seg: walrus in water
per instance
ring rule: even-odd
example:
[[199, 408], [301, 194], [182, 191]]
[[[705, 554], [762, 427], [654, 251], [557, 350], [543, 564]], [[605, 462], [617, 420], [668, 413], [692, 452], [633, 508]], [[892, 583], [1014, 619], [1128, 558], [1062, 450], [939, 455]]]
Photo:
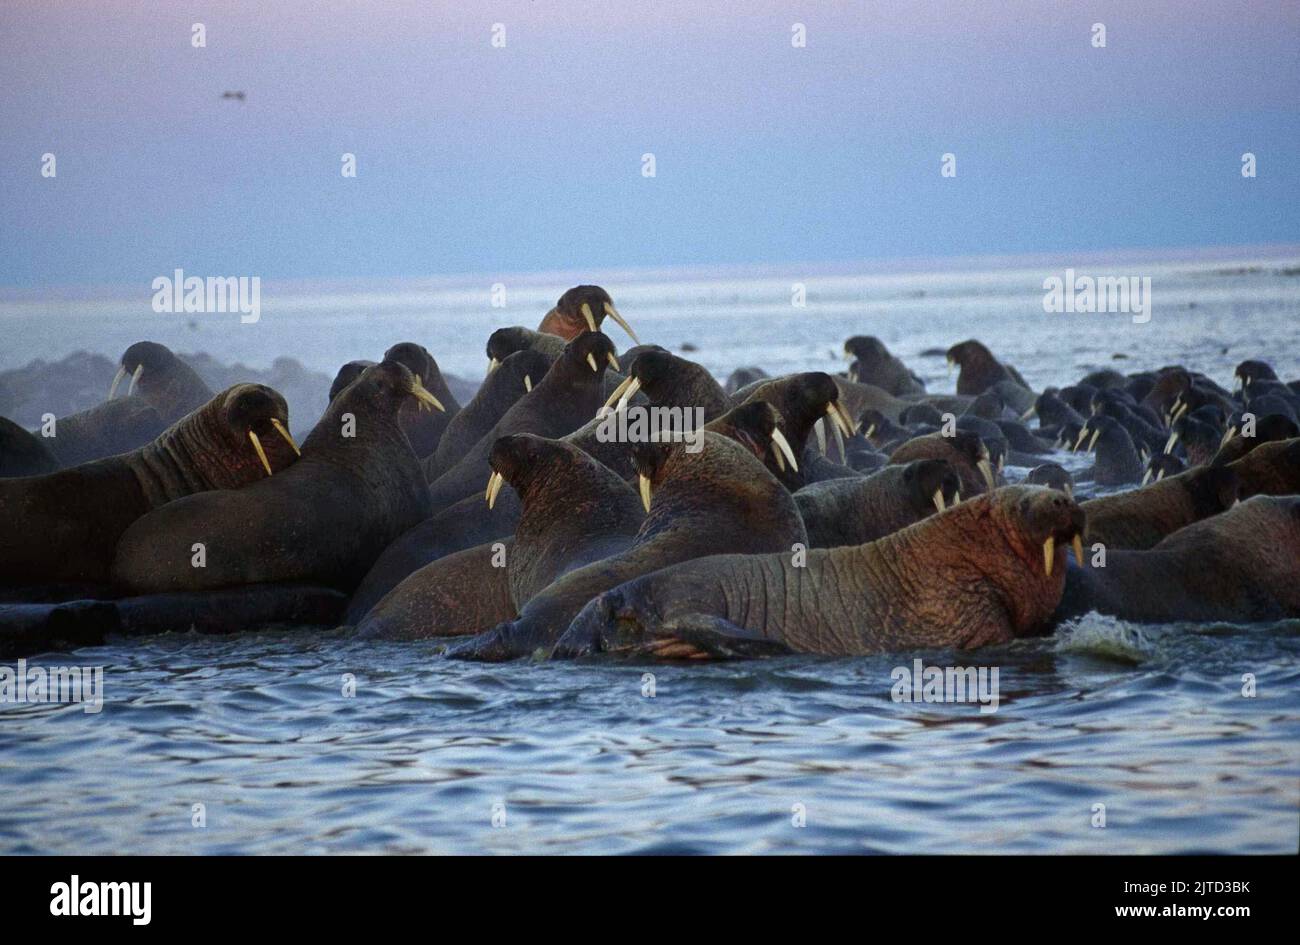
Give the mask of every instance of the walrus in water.
[[0, 417], [0, 479], [49, 474], [57, 470], [60, 465], [40, 438], [4, 417]]
[[1240, 496], [1244, 499], [1256, 495], [1283, 495], [1300, 493], [1300, 438], [1263, 443], [1242, 457], [1224, 467], [1233, 471], [1237, 478]]
[[1024, 485], [1037, 485], [1044, 486], [1065, 492], [1069, 497], [1074, 498], [1074, 482], [1070, 473], [1057, 463], [1045, 463], [1032, 468], [1024, 481]]
[[155, 441], [136, 450], [44, 476], [0, 480], [0, 519], [9, 526], [0, 530], [0, 584], [44, 584], [62, 582], [106, 582], [118, 538], [135, 520], [177, 499], [208, 490], [237, 490], [270, 474], [290, 468], [297, 454], [287, 430], [288, 416], [284, 399], [271, 388], [243, 383], [222, 392], [198, 410], [174, 424]]
[[866, 543], [895, 532], [955, 503], [960, 489], [960, 479], [944, 460], [918, 460], [905, 465], [886, 466], [870, 476], [830, 480], [809, 485], [795, 493], [794, 497], [807, 531], [811, 546], [825, 548]]
[[[209, 401], [214, 395], [193, 369], [161, 344], [146, 341], [132, 344], [123, 354], [106, 403], [56, 420], [54, 436], [48, 439], [47, 446], [62, 467], [69, 467], [136, 449], [151, 442], [172, 424]], [[119, 400], [115, 399], [120, 383], [128, 377], [127, 396]]]
[[358, 634], [403, 640], [474, 633], [511, 619], [537, 592], [568, 572], [628, 548], [645, 517], [637, 493], [619, 477], [571, 444], [524, 434], [500, 438], [493, 447], [486, 499], [491, 509], [504, 483], [508, 483], [520, 498], [522, 513], [510, 544], [488, 542], [427, 564], [400, 583], [360, 620]]
[[636, 654], [668, 659], [718, 658], [793, 652], [852, 656], [892, 650], [951, 647], [967, 650], [1045, 631], [1061, 597], [1066, 569], [1063, 558], [1072, 543], [1078, 556], [1085, 513], [1060, 491], [1014, 485], [965, 502], [872, 543], [809, 551], [804, 562], [787, 553], [720, 555], [665, 568], [610, 590], [587, 604], [556, 647], [556, 655], [578, 655], [594, 651]]
[[402, 404], [399, 413], [399, 422], [416, 456], [422, 459], [432, 454], [450, 421], [462, 409], [442, 376], [436, 361], [424, 347], [412, 342], [402, 342], [391, 347], [384, 353], [384, 360], [400, 362], [418, 377], [431, 399], [411, 399]]
[[585, 331], [598, 332], [603, 319], [607, 316], [617, 323], [632, 339], [634, 344], [641, 344], [631, 327], [614, 306], [612, 298], [606, 290], [599, 286], [591, 285], [580, 285], [565, 291], [551, 310], [546, 313], [537, 331], [559, 336], [567, 341], [575, 338]]
[[[1143, 464], [1132, 438], [1119, 422], [1108, 416], [1097, 415], [1089, 418], [1081, 428], [1072, 452], [1081, 447], [1095, 454], [1096, 462], [1090, 473], [1093, 481], [1100, 486], [1123, 485], [1137, 483], [1143, 474]], [[1085, 473], [1080, 479], [1089, 478]]]
[[738, 552], [791, 551], [796, 542], [806, 546], [807, 535], [791, 495], [752, 454], [749, 448], [721, 435], [705, 431], [702, 450], [692, 453], [681, 443], [643, 443], [634, 445], [640, 491], [649, 511], [629, 550], [569, 573], [533, 597], [515, 620], [498, 626], [448, 651], [453, 658], [504, 660], [548, 650], [587, 601], [600, 592], [660, 567], [724, 550]]
[[556, 359], [540, 350], [525, 348], [507, 355], [497, 367], [492, 368], [473, 398], [450, 419], [434, 453], [423, 462], [427, 480], [431, 482], [462, 459], [479, 441], [488, 434], [514, 404], [540, 382]]
[[850, 379], [856, 382], [873, 385], [896, 397], [925, 393], [925, 387], [922, 381], [891, 353], [879, 339], [873, 336], [852, 336], [844, 342], [844, 354], [853, 360], [849, 370]]
[[[331, 403], [303, 445], [300, 459], [285, 472], [237, 491], [210, 492], [179, 499], [137, 520], [122, 536], [113, 562], [112, 579], [132, 591], [196, 590], [268, 582], [304, 582], [351, 590], [391, 540], [432, 512], [421, 468], [398, 423], [399, 407], [408, 397], [431, 399], [416, 376], [398, 362], [386, 361], [367, 369]], [[203, 544], [204, 565], [194, 566], [192, 544]]]
[[1238, 478], [1231, 466], [1196, 468], [1135, 489], [1086, 501], [1082, 504], [1088, 523], [1085, 539], [1089, 545], [1099, 542], [1111, 549], [1143, 550], [1152, 547], [1166, 536], [1194, 522], [1220, 513], [1231, 507], [1238, 497]]
[[819, 434], [819, 446], [825, 446], [821, 439], [826, 436], [816, 424], [825, 417], [838, 440], [853, 436], [852, 420], [840, 402], [840, 389], [835, 379], [823, 372], [804, 372], [761, 382], [734, 395], [731, 401], [739, 406], [754, 401], [763, 401], [774, 405], [781, 414], [783, 433], [802, 465], [789, 464], [777, 473], [777, 478], [793, 492], [819, 477], [809, 477], [805, 453], [809, 434], [817, 430]]
[[978, 435], [958, 428], [952, 436], [945, 436], [941, 433], [929, 434], [911, 439], [894, 450], [889, 459], [890, 464], [904, 464], [923, 459], [940, 459], [946, 461], [957, 474], [961, 482], [961, 496], [968, 497], [993, 490], [996, 486], [996, 478], [988, 449]]
[[1094, 610], [1124, 619], [1144, 622], [1195, 621], [1260, 621], [1300, 617], [1300, 497], [1256, 496], [1223, 513], [1179, 529], [1146, 551], [1118, 550], [1108, 554], [1105, 568], [1070, 568], [1057, 619], [1064, 619]]
[[533, 390], [514, 403], [489, 432], [482, 438], [456, 463], [428, 486], [434, 510], [440, 510], [482, 488], [489, 455], [496, 440], [507, 435], [526, 432], [556, 440], [579, 428], [596, 413], [602, 402], [602, 378], [607, 366], [619, 370], [614, 348], [607, 336], [597, 332], [585, 332], [569, 342], [564, 352]]
[[998, 361], [983, 343], [973, 339], [952, 346], [946, 353], [947, 362], [960, 368], [956, 388], [958, 394], [975, 396], [1004, 381], [1010, 381], [1028, 391], [1029, 386], [1015, 369]]
[[1244, 423], [1235, 419], [1228, 427], [1223, 436], [1221, 444], [1211, 461], [1211, 465], [1223, 465], [1234, 462], [1242, 457], [1262, 443], [1291, 439], [1300, 435], [1300, 426], [1284, 415], [1272, 414], [1258, 419], [1252, 436], [1239, 435], [1244, 428]]

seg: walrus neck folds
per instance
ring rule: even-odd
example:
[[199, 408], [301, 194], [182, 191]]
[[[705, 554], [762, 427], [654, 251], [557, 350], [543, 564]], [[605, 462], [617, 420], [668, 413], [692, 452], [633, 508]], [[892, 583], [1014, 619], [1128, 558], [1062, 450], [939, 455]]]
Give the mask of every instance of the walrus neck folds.
[[[214, 400], [176, 423], [154, 441], [123, 458], [133, 473], [150, 508], [156, 508], [189, 494], [215, 489], [237, 488], [242, 481], [231, 468], [225, 426], [221, 417], [219, 402]], [[247, 463], [254, 464], [258, 462], [249, 445]]]

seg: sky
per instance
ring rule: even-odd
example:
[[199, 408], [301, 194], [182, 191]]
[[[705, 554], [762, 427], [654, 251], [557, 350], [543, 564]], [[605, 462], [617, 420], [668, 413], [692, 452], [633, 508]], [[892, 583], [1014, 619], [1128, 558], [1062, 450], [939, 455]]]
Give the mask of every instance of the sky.
[[[0, 288], [144, 284], [161, 274], [256, 275], [266, 279], [394, 279], [444, 275], [768, 264], [1300, 243], [1300, 4], [1289, 2], [943, 0], [727, 0], [466, 0], [459, 2], [4, 0], [0, 5]], [[1241, 176], [1243, 152], [1256, 155], [1256, 178]], [[344, 153], [356, 155], [356, 178], [340, 174]], [[940, 175], [945, 152], [956, 157], [956, 177]], [[1094, 23], [1105, 24], [1106, 47], [1092, 46]], [[56, 177], [41, 176], [46, 153], [55, 154]], [[194, 23], [204, 24], [206, 46], [191, 45]], [[795, 23], [805, 26], [806, 46], [791, 45]], [[642, 175], [645, 153], [655, 156], [655, 177]], [[493, 47], [494, 24], [504, 25], [505, 47]]]

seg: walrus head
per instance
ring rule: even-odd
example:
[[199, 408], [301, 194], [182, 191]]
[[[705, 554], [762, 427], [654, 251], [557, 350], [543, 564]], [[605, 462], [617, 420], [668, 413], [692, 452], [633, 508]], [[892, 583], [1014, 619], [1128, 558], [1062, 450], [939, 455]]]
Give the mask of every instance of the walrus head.
[[496, 440], [489, 456], [490, 477], [487, 484], [485, 496], [489, 509], [493, 508], [502, 485], [508, 482], [522, 500], [529, 488], [538, 478], [549, 479], [556, 473], [555, 460], [570, 461], [579, 456], [586, 456], [579, 449], [561, 441], [548, 439], [527, 433], [502, 436]]
[[337, 395], [354, 381], [367, 368], [371, 366], [376, 362], [365, 360], [353, 360], [346, 363], [340, 367], [331, 385], [328, 396], [329, 401], [333, 401]]
[[1071, 474], [1058, 464], [1049, 462], [1039, 465], [1032, 469], [1024, 481], [1025, 485], [1039, 485], [1058, 490], [1073, 498], [1074, 484]]
[[562, 383], [576, 383], [584, 386], [593, 375], [598, 381], [607, 367], [612, 367], [615, 371], [621, 370], [612, 341], [599, 331], [585, 331], [572, 339], [565, 347], [564, 352], [546, 376], [549, 381], [553, 376], [563, 378]]
[[418, 380], [428, 396], [424, 397], [417, 396], [415, 401], [421, 410], [431, 407], [441, 412], [446, 412], [445, 406], [429, 389], [446, 389], [436, 361], [424, 347], [412, 342], [402, 342], [391, 347], [384, 353], [384, 361], [393, 361], [405, 365]]
[[1246, 360], [1237, 365], [1234, 371], [1234, 389], [1241, 388], [1249, 388], [1252, 383], [1260, 379], [1276, 380], [1277, 376], [1272, 368], [1268, 363], [1258, 360]]
[[711, 418], [725, 411], [729, 401], [725, 393], [705, 367], [661, 349], [643, 350], [631, 361], [626, 378], [611, 394], [597, 415], [601, 416], [617, 404], [620, 410], [638, 391], [643, 392], [653, 406], [699, 406], [705, 409], [705, 416]]
[[915, 460], [903, 467], [902, 478], [908, 504], [918, 517], [925, 517], [933, 511], [941, 513], [960, 500], [960, 478], [947, 461], [937, 459]]
[[138, 387], [141, 395], [165, 418], [173, 420], [185, 415], [210, 399], [213, 393], [193, 369], [163, 345], [153, 342], [143, 341], [132, 344], [123, 354], [109, 393], [109, 401], [114, 399], [121, 381], [129, 376], [127, 395], [135, 393]]
[[959, 369], [957, 388], [959, 394], [978, 395], [1005, 376], [1005, 371], [987, 347], [977, 340], [972, 339], [954, 345], [946, 351], [946, 363]]
[[988, 448], [977, 434], [958, 428], [951, 437], [937, 433], [916, 437], [900, 445], [890, 456], [890, 464], [902, 464], [918, 459], [942, 459], [948, 462], [962, 481], [962, 494], [967, 497], [993, 490], [996, 485], [996, 477]]
[[612, 299], [608, 292], [600, 286], [590, 285], [580, 285], [567, 290], [543, 319], [537, 330], [572, 340], [584, 331], [597, 332], [603, 319], [608, 316], [623, 328], [637, 345], [641, 343], [630, 326], [613, 305]]
[[788, 469], [798, 472], [797, 459], [781, 428], [782, 418], [776, 407], [765, 401], [751, 401], [729, 411], [707, 424], [705, 429], [731, 438], [746, 448], [776, 476]]

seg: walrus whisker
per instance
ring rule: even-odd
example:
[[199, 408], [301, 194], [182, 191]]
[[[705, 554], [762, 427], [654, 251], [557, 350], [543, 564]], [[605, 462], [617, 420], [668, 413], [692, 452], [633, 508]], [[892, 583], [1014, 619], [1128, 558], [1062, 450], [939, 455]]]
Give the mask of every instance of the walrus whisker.
[[639, 492], [645, 511], [649, 514], [652, 495], [652, 487], [650, 479], [645, 474], [639, 474]]
[[776, 445], [778, 454], [783, 454], [794, 471], [798, 472], [798, 464], [794, 453], [788, 441], [782, 432], [778, 429], [774, 428], [771, 435], [772, 442]]
[[269, 419], [273, 427], [285, 440], [293, 449], [296, 455], [301, 456], [301, 451], [288, 430], [281, 422], [278, 418], [273, 417]]
[[485, 497], [489, 510], [493, 509], [496, 500], [504, 481], [502, 474], [494, 470], [488, 480]]
[[268, 476], [273, 475], [273, 471], [259, 438], [255, 432], [250, 429], [248, 435], [257, 455], [266, 471]]
[[610, 302], [604, 302], [604, 308], [606, 315], [613, 319], [631, 338], [635, 344], [640, 345], [640, 341], [630, 325]]
[[591, 310], [589, 303], [584, 302], [581, 307], [581, 313], [584, 317], [590, 331], [595, 332], [599, 330]]
[[125, 377], [127, 372], [125, 366], [120, 365], [113, 379], [108, 397], [109, 400], [113, 400], [121, 380]]

